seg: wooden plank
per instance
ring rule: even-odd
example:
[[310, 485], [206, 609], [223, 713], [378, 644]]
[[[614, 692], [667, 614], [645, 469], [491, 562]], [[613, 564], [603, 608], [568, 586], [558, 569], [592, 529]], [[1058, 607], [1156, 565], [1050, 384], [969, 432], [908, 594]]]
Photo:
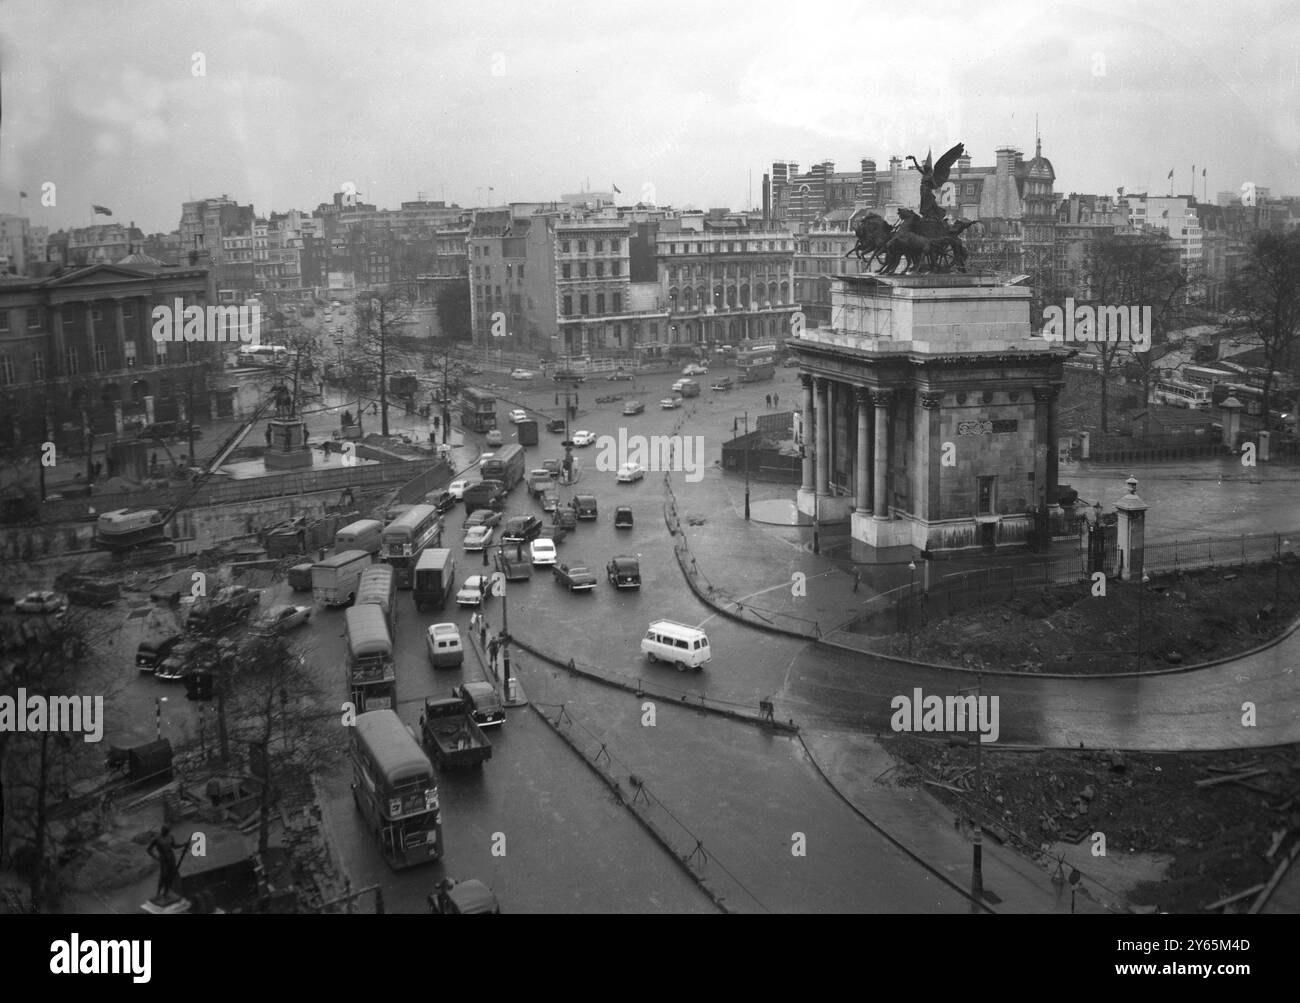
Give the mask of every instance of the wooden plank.
[[1208, 772], [1221, 774], [1236, 773], [1259, 766], [1262, 762], [1259, 758], [1242, 763], [1226, 767], [1218, 767], [1212, 766], [1206, 767]]
[[1238, 780], [1243, 780], [1266, 774], [1270, 771], [1265, 768], [1260, 768], [1243, 773], [1228, 775], [1198, 780], [1193, 783], [1199, 788], [1204, 788]]
[[1258, 914], [1274, 889], [1289, 868], [1296, 856], [1300, 851], [1300, 841], [1296, 841], [1286, 859], [1279, 864], [1269, 881], [1248, 910], [1248, 914]]
[[1265, 888], [1265, 884], [1261, 883], [1242, 891], [1219, 900], [1215, 902], [1201, 907], [1203, 911], [1209, 911], [1217, 909], [1255, 894]]
[[966, 794], [970, 792], [961, 788], [948, 784], [930, 780], [923, 781], [927, 785], [943, 789], [960, 794]]

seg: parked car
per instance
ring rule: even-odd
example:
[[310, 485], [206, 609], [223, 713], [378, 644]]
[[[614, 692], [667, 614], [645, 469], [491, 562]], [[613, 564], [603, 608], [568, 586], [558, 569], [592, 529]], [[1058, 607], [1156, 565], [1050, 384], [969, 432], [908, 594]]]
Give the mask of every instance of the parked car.
[[572, 437], [572, 441], [575, 446], [584, 447], [592, 445], [596, 440], [596, 435], [592, 432], [585, 430], [581, 430], [574, 433]]
[[264, 636], [280, 633], [285, 633], [308, 622], [313, 608], [305, 605], [295, 605], [281, 604], [272, 606], [263, 617], [252, 627], [252, 632]]
[[69, 603], [66, 597], [51, 591], [34, 591], [27, 594], [15, 603], [15, 608], [18, 612], [42, 614], [62, 614], [67, 610]]
[[462, 587], [457, 593], [456, 600], [458, 606], [470, 606], [477, 607], [481, 606], [484, 600], [490, 596], [490, 580], [485, 576], [475, 575], [467, 578]]
[[641, 464], [635, 463], [625, 463], [618, 469], [616, 477], [618, 483], [629, 483], [637, 481], [643, 478], [645, 474], [645, 469]]
[[799, 360], [795, 357], [788, 357], [782, 363], [783, 367], [790, 368], [795, 368], [799, 366]]
[[559, 479], [563, 466], [563, 461], [559, 459], [549, 459], [542, 462], [542, 467], [550, 472], [552, 478]]
[[503, 435], [501, 431], [497, 429], [491, 429], [486, 434], [485, 439], [487, 446], [499, 447], [503, 445]]
[[570, 530], [575, 529], [577, 525], [577, 515], [571, 506], [566, 506], [560, 505], [553, 514], [553, 526], [561, 529]]
[[511, 409], [509, 413], [509, 419], [513, 424], [517, 424], [528, 419], [527, 412], [521, 408]]
[[616, 508], [614, 515], [614, 525], [616, 529], [629, 528], [633, 528], [633, 513], [631, 508], [627, 506], [620, 506]]
[[490, 544], [494, 534], [494, 527], [485, 525], [476, 525], [466, 531], [463, 542], [463, 548], [467, 551], [482, 551]]
[[540, 536], [543, 525], [540, 519], [533, 515], [522, 515], [512, 517], [504, 524], [502, 536], [503, 543], [521, 543], [529, 541]]
[[569, 505], [578, 519], [593, 520], [597, 518], [597, 499], [593, 494], [576, 494]]
[[622, 369], [618, 369], [606, 377], [607, 381], [629, 381], [633, 379], [633, 374], [629, 373]]
[[608, 581], [618, 589], [639, 589], [641, 585], [641, 578], [638, 558], [625, 555], [614, 556], [606, 568]]
[[681, 370], [683, 376], [691, 376], [707, 374], [709, 370], [707, 366], [700, 364], [689, 364]]
[[519, 368], [512, 370], [510, 375], [512, 379], [519, 380], [529, 380], [536, 377], [536, 373], [524, 369]]
[[446, 491], [458, 501], [463, 500], [463, 496], [466, 489], [472, 481], [468, 479], [459, 479], [453, 481], [447, 486]]
[[624, 405], [622, 413], [628, 416], [640, 414], [644, 412], [645, 406], [643, 402], [639, 401], [629, 401]]
[[494, 686], [487, 682], [470, 682], [461, 684], [453, 690], [453, 694], [462, 699], [475, 722], [481, 727], [502, 726], [505, 722], [505, 708]]
[[563, 418], [552, 418], [547, 421], [546, 427], [548, 432], [555, 433], [564, 433], [566, 428], [566, 420]]
[[572, 591], [593, 591], [597, 583], [597, 579], [587, 566], [580, 564], [556, 564], [553, 569], [555, 581], [567, 587]]
[[538, 538], [531, 541], [530, 548], [531, 563], [535, 566], [554, 566], [557, 556], [554, 541], [548, 538]]
[[539, 495], [542, 509], [544, 513], [554, 513], [559, 505], [559, 491], [553, 486], [549, 486], [541, 491]]
[[667, 398], [661, 399], [660, 404], [661, 409], [675, 409], [681, 406], [682, 399], [677, 397], [671, 397]]
[[468, 530], [474, 527], [496, 527], [500, 522], [503, 514], [490, 508], [480, 508], [471, 513], [464, 522], [462, 528]]
[[200, 645], [197, 641], [185, 639], [174, 644], [167, 655], [159, 661], [154, 671], [154, 678], [165, 681], [178, 681], [182, 679], [187, 668], [194, 659]]
[[227, 604], [236, 609], [247, 608], [259, 604], [262, 591], [239, 585], [232, 585], [222, 588], [214, 597], [214, 603]]

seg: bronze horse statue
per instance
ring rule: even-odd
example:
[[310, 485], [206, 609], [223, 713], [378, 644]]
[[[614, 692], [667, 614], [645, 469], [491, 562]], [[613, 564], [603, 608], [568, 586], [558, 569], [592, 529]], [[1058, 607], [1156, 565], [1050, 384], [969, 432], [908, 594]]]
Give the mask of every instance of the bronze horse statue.
[[874, 212], [869, 212], [861, 218], [853, 228], [857, 243], [844, 256], [848, 256], [856, 253], [858, 259], [870, 262], [880, 255], [893, 232], [893, 227], [881, 216]]
[[899, 208], [898, 233], [910, 233], [925, 238], [929, 243], [926, 253], [931, 270], [948, 271], [954, 269], [965, 272], [966, 254], [959, 235], [979, 220], [964, 220], [953, 223], [942, 217], [924, 216], [906, 208]]

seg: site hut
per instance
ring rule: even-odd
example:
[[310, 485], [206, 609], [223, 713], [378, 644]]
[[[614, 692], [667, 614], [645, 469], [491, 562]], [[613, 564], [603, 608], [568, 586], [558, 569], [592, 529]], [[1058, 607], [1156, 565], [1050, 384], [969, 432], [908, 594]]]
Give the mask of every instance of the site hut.
[[943, 551], [1022, 544], [1035, 521], [1028, 510], [1057, 511], [1057, 404], [1067, 348], [1050, 344], [1030, 329], [1030, 288], [999, 283], [987, 275], [928, 275], [912, 276], [850, 275], [836, 277], [832, 289], [832, 327], [807, 329], [788, 344], [799, 364], [802, 390], [803, 461], [797, 509], [821, 522], [849, 522], [852, 538], [875, 548], [909, 545], [922, 550]]

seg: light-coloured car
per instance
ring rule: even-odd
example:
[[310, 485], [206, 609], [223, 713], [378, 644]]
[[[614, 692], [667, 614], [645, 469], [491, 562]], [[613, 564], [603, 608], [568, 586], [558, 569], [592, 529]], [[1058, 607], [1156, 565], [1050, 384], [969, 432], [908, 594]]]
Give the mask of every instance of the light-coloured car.
[[470, 528], [465, 534], [463, 546], [466, 551], [481, 551], [491, 542], [494, 532], [494, 526], [479, 525]]
[[531, 554], [531, 563], [535, 566], [546, 566], [555, 564], [557, 554], [555, 545], [552, 539], [546, 538], [539, 538], [532, 541], [530, 546]]
[[457, 593], [456, 601], [459, 606], [468, 606], [477, 607], [482, 605], [484, 599], [490, 595], [490, 582], [486, 576], [476, 575], [467, 578], [462, 587]]
[[261, 634], [285, 633], [308, 622], [312, 611], [312, 606], [281, 604], [272, 606], [253, 628], [254, 632]]
[[503, 436], [501, 431], [497, 429], [487, 431], [485, 439], [488, 446], [499, 447], [503, 444]]
[[434, 668], [453, 667], [463, 664], [463, 644], [456, 624], [448, 622], [431, 624], [427, 631], [426, 638], [430, 660]]
[[68, 601], [66, 597], [51, 591], [34, 591], [29, 593], [15, 603], [15, 608], [18, 612], [44, 614], [62, 614], [68, 609]]
[[509, 419], [513, 424], [517, 424], [523, 421], [527, 420], [527, 412], [521, 408], [517, 408], [510, 411], [509, 415]]
[[583, 447], [592, 445], [596, 441], [596, 437], [595, 433], [585, 430], [581, 430], [573, 433], [572, 441], [575, 446]]
[[510, 374], [512, 379], [519, 380], [528, 380], [536, 377], [536, 373], [522, 369], [515, 369]]
[[467, 487], [473, 482], [467, 479], [460, 479], [452, 482], [448, 485], [446, 491], [459, 501], [463, 500], [464, 493]]
[[688, 376], [703, 375], [708, 373], [708, 367], [700, 364], [689, 364], [682, 369], [682, 376]]
[[637, 463], [625, 463], [619, 467], [616, 477], [618, 482], [623, 483], [629, 483], [637, 481], [643, 478], [646, 472], [644, 467]]
[[675, 409], [681, 406], [682, 398], [673, 397], [667, 398], [661, 399], [660, 404], [661, 409]]

